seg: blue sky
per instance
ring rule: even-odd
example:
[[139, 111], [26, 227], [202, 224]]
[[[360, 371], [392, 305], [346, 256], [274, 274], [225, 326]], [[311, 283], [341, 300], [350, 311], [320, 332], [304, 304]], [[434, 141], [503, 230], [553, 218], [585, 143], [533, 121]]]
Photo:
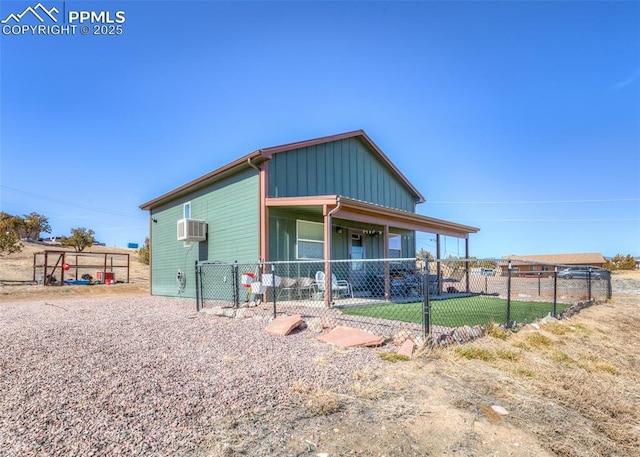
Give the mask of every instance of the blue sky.
[[[417, 208], [419, 213], [482, 228], [470, 240], [471, 254], [478, 257], [579, 252], [640, 255], [640, 2], [226, 2], [154, 1], [68, 2], [42, 0], [43, 6], [64, 11], [125, 11], [126, 17], [120, 36], [4, 34], [0, 36], [0, 211], [21, 215], [36, 211], [49, 217], [54, 235], [68, 235], [72, 227], [92, 228], [98, 240], [114, 247], [143, 242], [148, 232], [148, 216], [139, 205], [256, 149], [362, 128], [428, 200]], [[0, 19], [38, 3], [1, 1]], [[447, 237], [442, 255], [464, 255], [464, 243]], [[418, 247], [435, 252], [434, 235], [418, 234]]]

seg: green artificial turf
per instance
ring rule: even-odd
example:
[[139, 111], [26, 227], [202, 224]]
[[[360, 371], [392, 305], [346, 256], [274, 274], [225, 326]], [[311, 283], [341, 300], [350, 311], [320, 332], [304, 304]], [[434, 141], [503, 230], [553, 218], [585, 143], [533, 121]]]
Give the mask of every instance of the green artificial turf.
[[[491, 322], [504, 323], [507, 319], [507, 300], [495, 297], [473, 296], [430, 301], [430, 324], [451, 327], [456, 327], [467, 325], [487, 324]], [[396, 303], [367, 305], [345, 308], [341, 310], [346, 314], [417, 323], [422, 323], [422, 301], [412, 303]], [[553, 303], [545, 302], [529, 302], [512, 300], [510, 308], [510, 320], [520, 322], [531, 322], [548, 314], [553, 311]], [[556, 308], [559, 313], [571, 305], [558, 303]]]

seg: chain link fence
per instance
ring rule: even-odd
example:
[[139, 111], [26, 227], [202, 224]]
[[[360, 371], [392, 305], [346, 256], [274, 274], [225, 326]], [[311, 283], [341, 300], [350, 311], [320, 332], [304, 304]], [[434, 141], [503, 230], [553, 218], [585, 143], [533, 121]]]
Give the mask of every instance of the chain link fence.
[[494, 323], [508, 327], [530, 322], [548, 315], [559, 315], [578, 303], [609, 299], [612, 293], [609, 271], [597, 268], [541, 264], [523, 261], [511, 262], [501, 259], [439, 259], [428, 261], [414, 258], [396, 259], [273, 262], [247, 264], [207, 262], [195, 264], [197, 310], [231, 317], [263, 319], [268, 321], [280, 315], [300, 314], [310, 329], [319, 333], [341, 326], [357, 327], [399, 344], [408, 338], [419, 344], [427, 338], [441, 344], [467, 341], [483, 334], [488, 324]]

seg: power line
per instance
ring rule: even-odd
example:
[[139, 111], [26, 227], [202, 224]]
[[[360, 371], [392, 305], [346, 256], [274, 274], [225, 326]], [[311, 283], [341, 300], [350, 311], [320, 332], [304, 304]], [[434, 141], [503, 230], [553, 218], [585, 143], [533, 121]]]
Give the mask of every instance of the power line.
[[[25, 191], [5, 186], [0, 185], [0, 189], [6, 190], [26, 195], [48, 201], [72, 207], [113, 215], [131, 218], [139, 219], [141, 215], [134, 215], [130, 213], [128, 214], [90, 206], [83, 205], [76, 203], [53, 197]], [[16, 207], [20, 205], [12, 204]]]

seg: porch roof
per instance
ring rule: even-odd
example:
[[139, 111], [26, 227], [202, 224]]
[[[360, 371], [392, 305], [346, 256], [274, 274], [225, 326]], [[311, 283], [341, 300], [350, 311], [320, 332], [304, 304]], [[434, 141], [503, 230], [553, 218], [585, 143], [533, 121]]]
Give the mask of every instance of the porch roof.
[[469, 234], [479, 232], [478, 228], [396, 209], [337, 195], [324, 195], [320, 196], [294, 197], [270, 197], [265, 199], [266, 207], [280, 207], [297, 208], [301, 210], [307, 210], [314, 208], [323, 213], [330, 212], [332, 217], [349, 220], [381, 226], [389, 226], [402, 229], [439, 234], [467, 239]]

